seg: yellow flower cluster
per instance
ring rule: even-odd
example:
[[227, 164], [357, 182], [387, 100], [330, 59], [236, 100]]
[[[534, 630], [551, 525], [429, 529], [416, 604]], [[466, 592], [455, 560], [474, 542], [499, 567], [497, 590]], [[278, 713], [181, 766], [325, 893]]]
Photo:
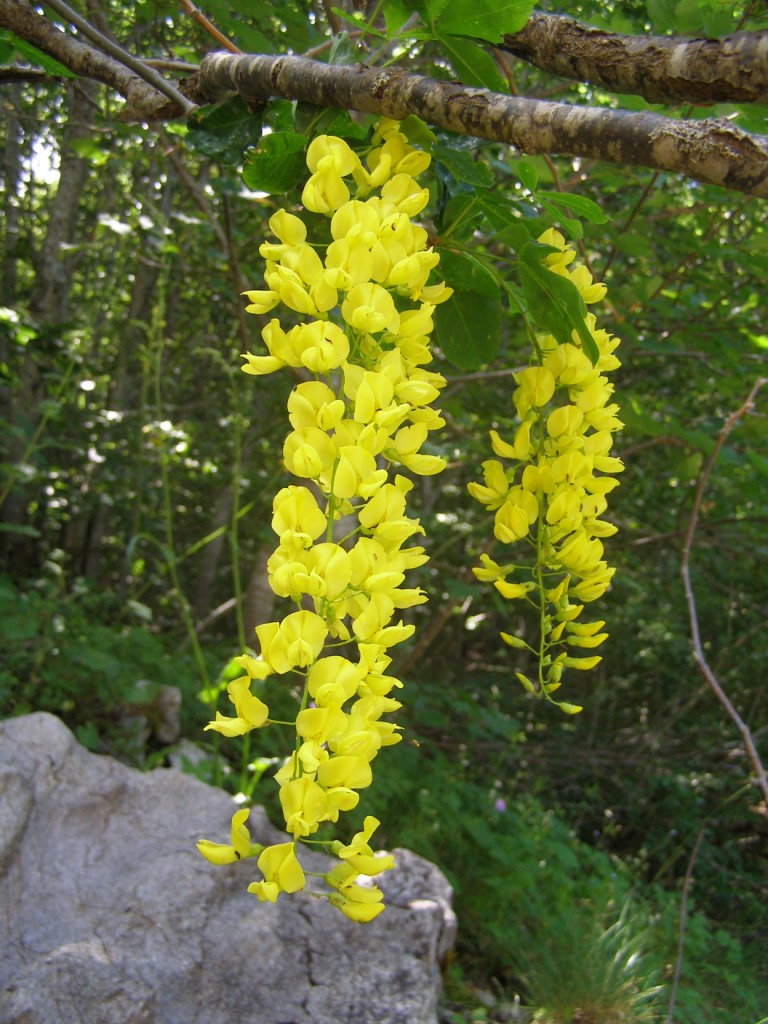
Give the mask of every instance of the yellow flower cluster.
[[[402, 706], [391, 694], [403, 684], [388, 672], [391, 648], [413, 634], [397, 613], [427, 600], [421, 589], [403, 587], [407, 571], [427, 561], [422, 546], [403, 546], [424, 528], [405, 511], [412, 480], [390, 469], [400, 467], [418, 475], [433, 475], [444, 468], [444, 460], [422, 450], [431, 432], [445, 423], [431, 405], [446, 380], [428, 369], [434, 307], [452, 294], [444, 283], [427, 284], [439, 258], [429, 246], [426, 230], [411, 221], [428, 203], [429, 193], [413, 177], [428, 168], [430, 155], [412, 149], [397, 123], [383, 119], [378, 125], [364, 163], [343, 139], [321, 135], [310, 144], [306, 157], [310, 176], [301, 196], [305, 209], [326, 216], [330, 239], [309, 242], [305, 221], [282, 209], [268, 221], [276, 240], [261, 245], [268, 290], [247, 292], [249, 313], [264, 314], [281, 304], [306, 319], [286, 331], [276, 317], [261, 331], [268, 355], [245, 354], [244, 372], [258, 376], [288, 366], [305, 379], [294, 388], [287, 403], [291, 428], [282, 450], [285, 466], [304, 483], [286, 485], [274, 498], [272, 527], [279, 541], [267, 564], [273, 593], [292, 602], [297, 610], [256, 628], [261, 654], [238, 659], [245, 674], [227, 686], [235, 716], [218, 715], [208, 728], [232, 737], [271, 724], [267, 705], [251, 691], [253, 682], [279, 676], [304, 680], [293, 751], [276, 776], [286, 828], [293, 840], [264, 849], [251, 843], [242, 809], [233, 816], [231, 845], [202, 842], [198, 849], [208, 860], [221, 863], [255, 855], [264, 878], [248, 887], [262, 901], [305, 888], [306, 878], [297, 856], [297, 844], [359, 803], [359, 792], [373, 781], [371, 764], [381, 748], [400, 741], [398, 727], [382, 717]], [[329, 901], [354, 921], [370, 921], [383, 910], [381, 890], [365, 879], [393, 866], [392, 856], [374, 856], [369, 842], [379, 822], [371, 816], [349, 845], [327, 843], [341, 863], [325, 876]]]
[[[483, 483], [470, 483], [469, 492], [495, 515], [494, 537], [505, 545], [525, 541], [531, 550], [531, 562], [499, 564], [486, 555], [481, 556], [482, 566], [473, 570], [479, 580], [493, 583], [499, 593], [508, 600], [524, 599], [538, 611], [539, 635], [536, 647], [513, 634], [500, 634], [509, 646], [531, 650], [538, 658], [538, 679], [535, 683], [522, 673], [516, 673], [524, 688], [574, 714], [582, 707], [552, 700], [551, 694], [560, 687], [564, 668], [591, 669], [601, 660], [598, 655], [580, 656], [581, 650], [597, 648], [607, 637], [603, 621], [579, 622], [584, 605], [605, 594], [615, 570], [606, 564], [602, 539], [613, 534], [617, 528], [601, 518], [607, 507], [606, 495], [619, 483], [612, 475], [624, 469], [621, 460], [611, 455], [614, 433], [623, 427], [612, 399], [614, 388], [606, 375], [621, 365], [615, 354], [619, 341], [597, 327], [595, 317], [589, 312], [585, 320], [600, 355], [594, 366], [574, 334], [574, 344], [559, 344], [552, 335], [537, 339], [537, 364], [516, 374], [513, 398], [520, 422], [512, 440], [503, 440], [496, 431], [490, 431], [494, 453], [509, 464], [493, 459], [482, 463]], [[572, 280], [586, 303], [598, 302], [606, 292], [584, 266], [568, 269], [575, 255], [560, 233], [551, 228], [538, 240], [556, 250], [544, 257], [549, 270]]]

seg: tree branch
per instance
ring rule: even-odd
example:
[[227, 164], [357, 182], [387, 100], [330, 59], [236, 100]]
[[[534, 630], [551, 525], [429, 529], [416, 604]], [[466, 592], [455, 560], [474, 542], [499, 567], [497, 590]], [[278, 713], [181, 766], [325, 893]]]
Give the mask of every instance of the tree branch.
[[[217, 102], [225, 94], [238, 91], [246, 100], [262, 101], [274, 95], [342, 109], [351, 109], [402, 119], [413, 113], [434, 125], [463, 134], [508, 143], [524, 153], [569, 155], [624, 165], [644, 166], [758, 196], [768, 196], [768, 137], [747, 134], [724, 118], [699, 121], [672, 120], [650, 112], [634, 113], [509, 96], [414, 75], [395, 69], [333, 66], [298, 57], [253, 56], [216, 53], [205, 56], [198, 73], [182, 85], [183, 96], [161, 78], [163, 94], [175, 97], [169, 104], [147, 80], [157, 73], [121, 50], [118, 61], [61, 32], [50, 21], [15, 0], [0, 0], [0, 24], [60, 61], [78, 75], [99, 80], [127, 98], [122, 120], [161, 120], [178, 116], [192, 108], [186, 96], [197, 102]], [[64, 0], [51, 0], [57, 9], [65, 7]], [[750, 35], [751, 40], [762, 34], [768, 51], [768, 33]]]
[[692, 885], [694, 868], [704, 834], [704, 829], [700, 828], [699, 832], [689, 859], [684, 879], [682, 891], [679, 915], [677, 953], [671, 986], [667, 1014], [665, 1024], [673, 1024], [674, 1010], [681, 976], [685, 941], [688, 897]]
[[179, 116], [182, 111], [176, 102], [169, 103], [167, 98], [151, 85], [129, 69], [122, 63], [62, 32], [46, 18], [14, 0], [0, 0], [0, 27], [9, 29], [18, 36], [54, 58], [79, 76], [96, 80], [116, 90], [127, 100], [121, 116], [125, 119], [142, 120], [168, 119]]
[[681, 572], [689, 613], [694, 660], [715, 696], [737, 728], [742, 737], [746, 751], [755, 774], [755, 780], [763, 798], [763, 813], [768, 814], [768, 777], [754, 742], [751, 730], [728, 697], [707, 661], [701, 639], [695, 599], [690, 574], [690, 557], [704, 493], [716, 459], [728, 436], [740, 418], [753, 411], [756, 397], [762, 386], [768, 383], [768, 378], [758, 378], [742, 406], [729, 416], [718, 437], [714, 448], [702, 470], [697, 485], [692, 513], [684, 541], [681, 563]]
[[171, 83], [166, 82], [160, 74], [152, 68], [144, 66], [141, 60], [132, 55], [118, 44], [105, 36], [84, 19], [63, 0], [46, 0], [49, 6], [73, 25], [102, 50], [109, 54], [151, 85], [159, 92], [178, 105], [183, 113], [189, 113], [194, 106], [185, 97], [181, 95]]
[[585, 25], [568, 17], [534, 12], [524, 28], [516, 34], [504, 36], [504, 42], [495, 46], [547, 72], [600, 86], [613, 92], [639, 95], [651, 102], [688, 102], [699, 104], [722, 102], [768, 102], [768, 32], [738, 32], [720, 39], [691, 39], [679, 37], [618, 35]]
[[456, 132], [510, 144], [526, 154], [561, 154], [609, 161], [616, 164], [645, 166], [759, 196], [768, 196], [768, 137], [750, 136], [726, 120], [676, 121], [649, 112], [635, 113], [514, 97], [405, 73], [398, 69], [375, 69], [364, 66], [332, 66], [294, 56], [237, 56], [215, 52], [204, 57], [199, 73], [187, 82], [185, 92], [199, 102], [214, 102], [233, 90], [249, 101], [263, 102], [269, 95], [301, 100], [317, 105], [380, 114], [400, 120], [414, 113], [431, 124]]

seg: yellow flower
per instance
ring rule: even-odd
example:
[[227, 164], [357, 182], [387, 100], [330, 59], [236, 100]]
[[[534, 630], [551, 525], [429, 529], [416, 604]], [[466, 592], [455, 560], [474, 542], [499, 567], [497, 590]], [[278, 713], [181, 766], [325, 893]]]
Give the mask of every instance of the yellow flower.
[[342, 315], [347, 323], [358, 331], [375, 334], [385, 329], [396, 334], [401, 322], [391, 294], [379, 285], [370, 282], [356, 285], [350, 289], [341, 307]]
[[327, 518], [318, 506], [316, 500], [307, 487], [292, 485], [280, 490], [273, 501], [272, 529], [280, 538], [281, 545], [288, 544], [292, 547], [307, 548], [327, 530]]
[[300, 364], [315, 373], [327, 373], [331, 370], [338, 369], [348, 357], [350, 348], [348, 336], [336, 325], [326, 321], [314, 321], [293, 328], [288, 335], [288, 340]]
[[260, 845], [251, 844], [249, 832], [245, 824], [251, 811], [247, 808], [235, 811], [231, 823], [231, 845], [215, 843], [207, 840], [202, 840], [197, 843], [197, 849], [205, 859], [214, 864], [225, 864], [232, 863], [237, 860], [255, 856], [264, 848]]
[[329, 903], [341, 911], [347, 918], [358, 923], [368, 923], [376, 918], [385, 908], [383, 902], [361, 902], [351, 899], [341, 892], [336, 892], [327, 896]]
[[494, 510], [503, 504], [509, 490], [510, 484], [503, 467], [501, 463], [496, 460], [487, 460], [481, 464], [484, 480], [484, 485], [472, 482], [467, 485], [469, 493], [490, 510]]
[[312, 479], [317, 479], [332, 468], [337, 456], [335, 444], [325, 431], [315, 427], [308, 427], [291, 432], [286, 439], [283, 450], [283, 456], [287, 467], [295, 476]]
[[[605, 563], [601, 537], [611, 536], [617, 527], [600, 518], [607, 506], [606, 496], [619, 483], [612, 475], [624, 469], [621, 460], [611, 455], [614, 432], [622, 427], [612, 395], [615, 387], [604, 373], [620, 365], [614, 353], [619, 342], [597, 328], [595, 317], [587, 313], [585, 321], [599, 351], [598, 366], [593, 366], [574, 331], [574, 344], [560, 344], [550, 334], [536, 340], [537, 364], [517, 373], [513, 402], [521, 421], [512, 444], [491, 431], [492, 448], [499, 459], [512, 461], [511, 469], [493, 459], [483, 464], [485, 484], [469, 484], [469, 492], [494, 512], [494, 535], [505, 544], [525, 539], [532, 553], [533, 564], [501, 566], [484, 556], [482, 567], [473, 570], [479, 579], [493, 583], [499, 593], [509, 599], [528, 598], [540, 608], [541, 640], [530, 644], [512, 633], [500, 634], [511, 647], [539, 652], [539, 683], [518, 672], [517, 676], [529, 693], [551, 700], [566, 667], [588, 669], [599, 663], [599, 658], [573, 658], [562, 646], [590, 649], [602, 645], [608, 634], [597, 632], [602, 622], [581, 630], [575, 621], [584, 606], [569, 601], [592, 602], [605, 592], [615, 571]], [[605, 293], [605, 286], [595, 283], [586, 267], [567, 268], [576, 255], [560, 233], [552, 229], [538, 239], [558, 251], [548, 253], [542, 261], [551, 271], [571, 280], [586, 302], [597, 302]], [[570, 715], [580, 710], [579, 706], [561, 702], [560, 707]], [[524, 578], [507, 580], [513, 573]]]
[[286, 824], [287, 831], [297, 837], [305, 837], [315, 832], [320, 822], [327, 818], [328, 806], [327, 797], [322, 787], [304, 775], [281, 786], [279, 796]]
[[280, 297], [278, 293], [273, 291], [252, 291], [241, 293], [248, 298], [249, 303], [246, 307], [246, 312], [260, 315], [271, 311], [280, 301]]
[[257, 863], [264, 876], [264, 881], [251, 883], [248, 887], [248, 892], [255, 894], [260, 901], [275, 902], [280, 892], [294, 893], [305, 888], [306, 879], [295, 853], [295, 844], [290, 842], [266, 847], [259, 857]]
[[[372, 781], [371, 763], [382, 748], [400, 741], [399, 727], [385, 718], [401, 706], [389, 694], [403, 684], [386, 672], [392, 660], [385, 651], [411, 637], [415, 626], [394, 620], [395, 612], [426, 601], [423, 590], [406, 586], [406, 573], [427, 561], [423, 547], [403, 547], [412, 535], [424, 532], [418, 520], [408, 516], [406, 497], [413, 483], [383, 466], [386, 459], [423, 476], [441, 471], [445, 460], [421, 451], [431, 432], [445, 423], [431, 405], [447, 382], [428, 369], [434, 308], [452, 293], [443, 283], [427, 283], [439, 262], [426, 230], [410, 220], [428, 203], [429, 193], [413, 177], [429, 165], [429, 156], [413, 149], [395, 121], [379, 121], [365, 168], [345, 140], [323, 135], [310, 143], [306, 159], [310, 176], [301, 195], [306, 209], [328, 216], [325, 245], [314, 225], [310, 245], [305, 220], [280, 209], [269, 220], [272, 237], [259, 247], [267, 290], [246, 292], [249, 312], [264, 314], [281, 303], [300, 316], [287, 331], [275, 317], [261, 331], [267, 354], [246, 353], [243, 369], [254, 377], [287, 366], [316, 376], [296, 385], [287, 403], [291, 427], [283, 446], [284, 465], [296, 477], [314, 481], [322, 500], [307, 487], [292, 484], [280, 490], [273, 501], [272, 528], [280, 541], [268, 559], [268, 580], [273, 592], [296, 602], [301, 609], [256, 628], [262, 658], [242, 661], [246, 675], [228, 686], [236, 718], [218, 717], [209, 727], [233, 736], [269, 722], [267, 707], [250, 692], [251, 679], [292, 672], [305, 679], [292, 751], [275, 775], [287, 828], [295, 841], [268, 848], [258, 860], [265, 878], [249, 888], [260, 899], [269, 901], [305, 886], [295, 844], [358, 803], [358, 792]], [[339, 869], [327, 875], [331, 901], [352, 920], [371, 921], [383, 908], [381, 891], [356, 882], [360, 874], [373, 874], [393, 866], [392, 856], [375, 857], [369, 845], [373, 818], [346, 849]], [[328, 641], [358, 645], [358, 660], [324, 654]], [[601, 511], [595, 502], [589, 511], [594, 519]], [[347, 536], [337, 541], [336, 525]]]
[[342, 657], [334, 655], [320, 659], [313, 664], [307, 679], [308, 692], [319, 706], [341, 705], [354, 695], [366, 673], [365, 666], [353, 663]]
[[230, 700], [234, 705], [237, 714], [235, 718], [228, 718], [217, 712], [215, 721], [205, 726], [205, 731], [213, 730], [230, 737], [242, 735], [265, 724], [269, 713], [268, 706], [250, 692], [250, 684], [251, 678], [247, 675], [237, 678], [228, 684], [227, 691]]
[[368, 760], [364, 757], [352, 755], [342, 755], [340, 756], [333, 756], [319, 766], [317, 774], [318, 783], [325, 788], [344, 787], [352, 789], [360, 789], [369, 786], [372, 780], [372, 771]]
[[538, 502], [533, 494], [520, 487], [511, 488], [504, 502], [496, 513], [495, 518], [494, 534], [500, 542], [511, 543], [528, 535], [531, 525], [537, 520], [539, 509]]
[[295, 668], [303, 668], [312, 664], [320, 654], [328, 634], [328, 628], [323, 618], [313, 612], [302, 610], [287, 615], [281, 622], [271, 622], [256, 627], [257, 636], [261, 645], [262, 657], [277, 673], [281, 674]]

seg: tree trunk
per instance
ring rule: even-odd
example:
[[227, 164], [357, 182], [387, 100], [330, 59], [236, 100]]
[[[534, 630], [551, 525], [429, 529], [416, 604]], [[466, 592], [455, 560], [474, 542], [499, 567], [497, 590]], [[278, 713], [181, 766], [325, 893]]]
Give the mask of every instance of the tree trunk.
[[[74, 245], [77, 236], [79, 204], [90, 170], [90, 164], [79, 156], [73, 146], [77, 140], [90, 137], [94, 131], [90, 121], [97, 87], [93, 82], [85, 81], [74, 84], [67, 97], [67, 117], [62, 134], [59, 184], [49, 209], [45, 239], [34, 259], [35, 278], [30, 299], [30, 313], [38, 327], [38, 336], [29, 346], [20, 370], [18, 387], [11, 400], [9, 418], [15, 430], [10, 435], [4, 460], [14, 467], [22, 460], [38, 420], [40, 403], [45, 397], [43, 370], [58, 370], [60, 330], [62, 323], [67, 319], [74, 266], [72, 258], [67, 256], [67, 247]], [[0, 561], [24, 575], [36, 569], [36, 545], [33, 539], [11, 532], [0, 534]], [[17, 481], [1, 510], [2, 521], [10, 527], [23, 525], [26, 519], [28, 496], [27, 489]], [[39, 490], [39, 480], [35, 475], [29, 484]]]
[[251, 575], [244, 599], [243, 613], [246, 641], [253, 644], [254, 630], [257, 625], [271, 620], [273, 616], [275, 603], [275, 596], [268, 585], [267, 562], [272, 552], [272, 546], [268, 544], [262, 544], [257, 550]]

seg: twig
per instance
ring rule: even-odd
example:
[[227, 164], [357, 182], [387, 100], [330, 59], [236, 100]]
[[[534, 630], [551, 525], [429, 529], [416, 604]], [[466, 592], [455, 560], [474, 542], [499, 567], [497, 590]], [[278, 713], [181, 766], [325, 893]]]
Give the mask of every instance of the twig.
[[56, 77], [43, 70], [17, 65], [9, 65], [0, 69], [0, 83], [5, 82], [11, 82], [26, 81], [30, 82], [39, 81], [46, 81]]
[[475, 380], [482, 380], [500, 378], [509, 378], [515, 373], [522, 371], [525, 367], [522, 366], [518, 367], [509, 367], [499, 370], [480, 371], [463, 374], [455, 374], [445, 378], [448, 385]]
[[[651, 543], [658, 543], [670, 540], [678, 537], [686, 531], [679, 529], [645, 536], [632, 540], [613, 539], [613, 546], [620, 546], [636, 547]], [[728, 517], [717, 520], [708, 520], [700, 525], [704, 528], [711, 530], [717, 527], [736, 524], [740, 526], [750, 523], [757, 523], [761, 525], [768, 523], [768, 517]], [[621, 454], [622, 459], [627, 458], [623, 450]]]
[[672, 982], [670, 988], [670, 996], [667, 1013], [666, 1024], [672, 1024], [675, 1005], [682, 968], [685, 934], [687, 914], [687, 905], [688, 895], [692, 880], [694, 868], [704, 834], [704, 829], [700, 828], [685, 874], [682, 891], [679, 922], [677, 954]]
[[195, 108], [193, 104], [153, 69], [110, 40], [79, 15], [63, 0], [47, 0], [49, 6], [74, 26], [106, 53], [118, 60], [137, 75], [179, 106], [184, 114], [188, 114]]
[[181, 7], [187, 13], [203, 27], [207, 33], [228, 50], [233, 53], [240, 54], [244, 52], [240, 49], [218, 30], [200, 10], [189, 0], [180, 0]]
[[768, 778], [753, 740], [749, 727], [743, 720], [723, 689], [706, 659], [701, 639], [694, 594], [691, 581], [689, 565], [695, 532], [698, 524], [703, 498], [715, 461], [727, 438], [739, 419], [753, 410], [756, 396], [764, 384], [768, 383], [768, 378], [758, 378], [742, 406], [728, 417], [718, 437], [712, 452], [702, 470], [697, 486], [690, 520], [683, 545], [681, 565], [681, 573], [689, 612], [694, 660], [716, 697], [740, 732], [755, 774], [757, 783], [762, 793], [766, 811], [768, 811]]
[[247, 282], [240, 268], [233, 241], [224, 228], [213, 206], [181, 157], [168, 135], [162, 129], [159, 134], [162, 141], [167, 148], [166, 153], [178, 176], [198, 207], [207, 218], [218, 243], [227, 257], [230, 273], [237, 292], [243, 292], [247, 287]]
[[169, 59], [153, 58], [148, 58], [143, 61], [145, 66], [158, 70], [163, 70], [174, 71], [187, 74], [199, 71], [199, 64], [191, 63]]
[[[618, 235], [624, 235], [632, 225], [660, 176], [661, 171], [655, 171], [648, 182], [625, 223], [619, 230]], [[618, 251], [616, 242], [614, 242], [611, 247], [610, 251], [603, 270], [601, 280], [604, 280], [611, 266]]]
[[331, 0], [322, 0], [322, 6], [331, 31], [336, 35], [342, 31], [344, 26], [342, 22], [333, 10], [333, 6]]

